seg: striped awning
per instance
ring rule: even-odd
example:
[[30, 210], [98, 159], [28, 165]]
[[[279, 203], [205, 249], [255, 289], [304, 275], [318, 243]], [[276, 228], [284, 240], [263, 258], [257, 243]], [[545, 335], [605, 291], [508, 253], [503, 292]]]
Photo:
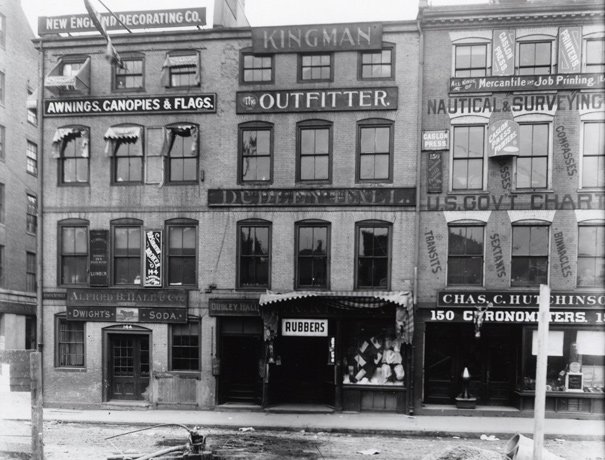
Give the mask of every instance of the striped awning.
[[65, 63], [61, 61], [53, 68], [45, 78], [43, 86], [52, 92], [60, 94], [64, 92], [73, 92], [83, 94], [87, 94], [90, 87], [90, 58], [86, 58], [79, 70], [74, 75], [62, 75], [63, 67]]
[[188, 55], [177, 55], [167, 56], [164, 62], [163, 67], [168, 67], [191, 66], [197, 66], [199, 61], [197, 54], [192, 54]]
[[109, 127], [104, 136], [104, 140], [111, 140], [128, 139], [135, 140], [141, 137], [141, 127], [137, 126], [115, 126], [113, 127]]
[[275, 293], [271, 291], [267, 291], [266, 293], [261, 295], [259, 301], [260, 306], [298, 299], [307, 298], [319, 298], [334, 299], [339, 298], [344, 300], [351, 301], [352, 306], [356, 304], [360, 307], [372, 307], [374, 303], [390, 302], [400, 306], [407, 306], [412, 300], [412, 294], [408, 291], [295, 291], [284, 293]]

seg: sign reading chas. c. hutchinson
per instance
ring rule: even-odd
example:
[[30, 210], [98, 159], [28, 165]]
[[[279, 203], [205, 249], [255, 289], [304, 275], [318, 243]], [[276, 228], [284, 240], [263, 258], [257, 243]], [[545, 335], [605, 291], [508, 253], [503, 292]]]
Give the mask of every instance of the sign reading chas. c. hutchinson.
[[237, 114], [254, 113], [305, 112], [330, 111], [392, 110], [396, 110], [398, 106], [398, 87], [371, 87], [369, 88], [325, 89], [301, 90], [275, 90], [238, 92], [236, 96], [237, 100], [236, 109]]
[[380, 50], [382, 46], [382, 25], [377, 23], [355, 23], [349, 24], [305, 25], [298, 25], [274, 27], [252, 28], [253, 53], [279, 53], [327, 51], [364, 50]]

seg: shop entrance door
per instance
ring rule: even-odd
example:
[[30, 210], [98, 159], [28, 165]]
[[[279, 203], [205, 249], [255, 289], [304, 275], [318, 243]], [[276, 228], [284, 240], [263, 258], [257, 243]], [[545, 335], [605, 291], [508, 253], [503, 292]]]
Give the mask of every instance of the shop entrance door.
[[507, 325], [484, 325], [481, 330], [481, 338], [475, 338], [473, 324], [438, 324], [428, 323], [426, 329], [424, 390], [426, 403], [455, 404], [455, 399], [462, 391], [462, 373], [466, 366], [471, 376], [470, 391], [472, 396], [477, 397], [477, 404], [511, 406], [517, 365], [516, 361], [521, 341], [520, 329]]
[[132, 400], [143, 400], [143, 393], [148, 389], [150, 375], [149, 336], [145, 334], [109, 334], [109, 361], [108, 365], [109, 379], [109, 399]]

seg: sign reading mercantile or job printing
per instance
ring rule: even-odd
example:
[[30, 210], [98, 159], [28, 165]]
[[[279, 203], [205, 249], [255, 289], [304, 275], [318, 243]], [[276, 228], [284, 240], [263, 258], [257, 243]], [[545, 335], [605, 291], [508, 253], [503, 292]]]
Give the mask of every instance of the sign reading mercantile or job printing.
[[277, 53], [331, 51], [360, 50], [382, 50], [382, 25], [378, 23], [354, 23], [349, 24], [305, 25], [298, 25], [274, 27], [252, 28], [253, 53]]
[[306, 112], [329, 111], [393, 110], [397, 110], [398, 106], [398, 87], [367, 87], [365, 88], [327, 89], [268, 90], [264, 91], [251, 91], [237, 92], [236, 99], [236, 113], [240, 114], [253, 113]]
[[[115, 12], [115, 15], [108, 13], [100, 13], [100, 19], [106, 30], [124, 30], [124, 25], [131, 29], [168, 28], [193, 26], [198, 27], [206, 25], [206, 8], [190, 8], [148, 11], [133, 11]], [[70, 15], [47, 17], [38, 17], [38, 35], [96, 31], [96, 27], [88, 14], [79, 14], [77, 15]]]
[[198, 94], [174, 96], [108, 97], [69, 98], [44, 99], [44, 115], [49, 117], [56, 116], [75, 116], [121, 114], [125, 115], [177, 113], [215, 113], [217, 109], [216, 103], [217, 98], [215, 93]]
[[349, 189], [267, 189], [263, 190], [253, 189], [209, 189], [208, 194], [208, 207], [229, 207], [266, 206], [270, 207], [291, 206], [415, 206], [415, 188], [351, 188]]
[[605, 74], [591, 73], [573, 73], [568, 74], [546, 75], [528, 75], [506, 76], [478, 77], [450, 78], [450, 93], [495, 92], [528, 91], [537, 90], [567, 90], [582, 89], [599, 90], [605, 88]]

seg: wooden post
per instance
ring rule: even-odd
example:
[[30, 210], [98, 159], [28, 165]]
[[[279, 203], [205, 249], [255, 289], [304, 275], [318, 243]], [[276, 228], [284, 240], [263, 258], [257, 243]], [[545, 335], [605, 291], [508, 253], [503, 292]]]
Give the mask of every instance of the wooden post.
[[41, 352], [31, 352], [30, 357], [31, 397], [31, 434], [32, 460], [44, 460], [43, 447], [43, 406], [42, 383], [41, 377], [42, 373], [41, 364]]
[[548, 346], [549, 320], [550, 298], [550, 288], [546, 285], [540, 285], [539, 308], [537, 342], [537, 354], [534, 415], [534, 435], [533, 460], [542, 460], [543, 456], [544, 436], [545, 403], [546, 393], [546, 385]]

